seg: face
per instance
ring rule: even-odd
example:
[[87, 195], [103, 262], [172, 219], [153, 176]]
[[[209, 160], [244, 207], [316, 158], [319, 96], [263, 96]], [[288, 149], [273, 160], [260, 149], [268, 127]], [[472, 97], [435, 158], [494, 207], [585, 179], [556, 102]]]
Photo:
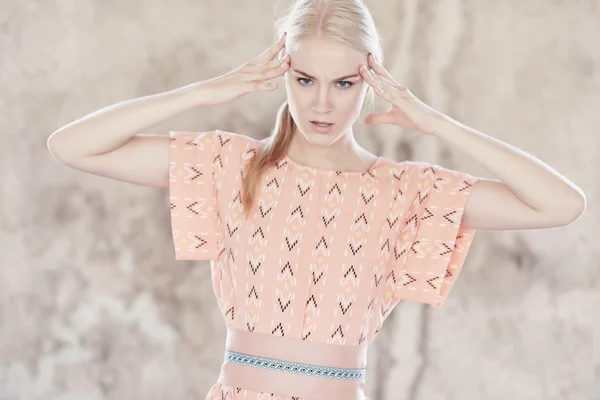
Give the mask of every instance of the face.
[[[298, 128], [298, 133], [310, 143], [318, 145], [330, 145], [346, 135], [352, 135], [352, 127], [360, 113], [368, 87], [359, 74], [359, 64], [368, 65], [367, 56], [349, 47], [328, 39], [312, 38], [301, 41], [298, 47], [290, 52], [290, 68], [284, 77], [286, 91], [291, 114]], [[324, 129], [317, 126], [310, 121], [320, 121], [332, 123], [330, 127]]]

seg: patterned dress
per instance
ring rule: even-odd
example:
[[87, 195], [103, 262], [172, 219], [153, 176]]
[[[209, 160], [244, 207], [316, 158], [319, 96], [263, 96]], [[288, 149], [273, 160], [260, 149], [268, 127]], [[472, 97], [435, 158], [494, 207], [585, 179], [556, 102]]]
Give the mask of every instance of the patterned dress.
[[[266, 171], [261, 180], [254, 208], [248, 220], [244, 219], [241, 197], [242, 174], [245, 166], [262, 142], [245, 135], [218, 130], [202, 132], [170, 132], [170, 194], [172, 230], [176, 260], [211, 260], [212, 286], [226, 325], [238, 329], [342, 346], [372, 343], [387, 317], [400, 300], [418, 301], [437, 308], [441, 307], [453, 286], [465, 261], [475, 230], [461, 226], [461, 218], [473, 184], [480, 178], [432, 164], [408, 161], [398, 162], [382, 157], [366, 172], [346, 172], [320, 169], [301, 165], [286, 156]], [[299, 400], [303, 398], [226, 386], [217, 383], [210, 390], [206, 399]]]

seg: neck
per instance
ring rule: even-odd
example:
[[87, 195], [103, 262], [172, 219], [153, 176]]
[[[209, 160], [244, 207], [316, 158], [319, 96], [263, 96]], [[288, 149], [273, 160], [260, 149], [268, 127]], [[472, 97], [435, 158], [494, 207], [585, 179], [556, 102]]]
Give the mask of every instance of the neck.
[[359, 166], [364, 164], [368, 165], [372, 164], [372, 156], [357, 144], [352, 131], [345, 134], [340, 137], [334, 142], [328, 145], [317, 145], [310, 142], [305, 138], [301, 132], [295, 130], [287, 153], [291, 159], [303, 165], [312, 167], [325, 169], [354, 170]]

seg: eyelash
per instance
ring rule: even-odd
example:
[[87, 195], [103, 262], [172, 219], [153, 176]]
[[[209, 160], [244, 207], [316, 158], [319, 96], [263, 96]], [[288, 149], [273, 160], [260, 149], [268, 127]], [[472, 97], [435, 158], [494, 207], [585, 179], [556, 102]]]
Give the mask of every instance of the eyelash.
[[[337, 82], [340, 83], [344, 82], [349, 84], [348, 85], [341, 88], [345, 89], [349, 88], [354, 85], [354, 83], [349, 81], [341, 81]], [[297, 80], [301, 85], [302, 86], [307, 86], [299, 81], [303, 80], [307, 80], [310, 81], [310, 79], [308, 78], [299, 77], [301, 78], [297, 78]]]

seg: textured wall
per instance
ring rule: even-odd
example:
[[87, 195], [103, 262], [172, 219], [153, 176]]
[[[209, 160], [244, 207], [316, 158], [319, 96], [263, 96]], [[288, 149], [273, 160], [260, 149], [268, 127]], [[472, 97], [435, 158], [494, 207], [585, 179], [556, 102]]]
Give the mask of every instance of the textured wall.
[[[66, 399], [202, 399], [215, 380], [223, 357], [225, 328], [212, 294], [207, 264], [173, 260], [167, 191], [125, 184], [71, 170], [55, 162], [46, 149], [46, 138], [57, 128], [96, 109], [126, 99], [164, 91], [218, 75], [256, 55], [271, 42], [276, 0], [151, 1], [31, 1], [3, 0], [0, 5], [1, 161], [0, 244], [0, 400]], [[600, 346], [592, 348], [600, 300], [600, 247], [597, 242], [599, 186], [592, 173], [600, 166], [600, 51], [599, 0], [543, 1], [406, 0], [369, 2], [385, 42], [387, 69], [426, 103], [467, 124], [536, 155], [585, 189], [589, 205], [584, 217], [568, 227], [536, 231], [478, 232], [466, 266], [446, 305], [440, 310], [409, 302], [397, 306], [370, 352], [367, 391], [373, 400], [510, 399], [600, 399]], [[267, 135], [284, 92], [254, 94], [227, 105], [194, 110], [157, 126], [150, 131], [224, 129], [259, 137]], [[357, 138], [369, 150], [388, 157], [429, 161], [482, 176], [492, 177], [466, 157], [436, 139], [394, 128], [361, 128]]]

